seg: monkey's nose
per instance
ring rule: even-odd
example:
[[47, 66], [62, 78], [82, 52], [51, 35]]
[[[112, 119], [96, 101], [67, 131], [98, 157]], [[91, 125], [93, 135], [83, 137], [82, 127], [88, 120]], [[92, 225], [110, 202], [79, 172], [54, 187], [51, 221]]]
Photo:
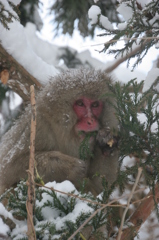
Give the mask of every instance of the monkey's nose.
[[92, 117], [86, 119], [87, 130], [90, 131], [96, 131], [94, 130], [98, 129], [98, 123], [96, 119]]
[[88, 120], [87, 118], [87, 123], [88, 125], [92, 125], [94, 123], [94, 119], [90, 118]]
[[96, 119], [92, 117], [92, 118], [87, 117], [85, 118], [84, 118], [79, 121], [78, 122], [76, 126], [76, 130], [79, 132], [80, 131], [87, 132], [85, 133], [89, 132], [98, 131], [99, 127], [99, 123], [98, 123], [97, 119]]

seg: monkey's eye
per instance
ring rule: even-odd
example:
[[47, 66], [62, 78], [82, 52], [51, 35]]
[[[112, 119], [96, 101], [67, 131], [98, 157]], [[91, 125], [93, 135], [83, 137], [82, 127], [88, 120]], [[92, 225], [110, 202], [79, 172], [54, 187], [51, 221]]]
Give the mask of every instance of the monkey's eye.
[[97, 108], [95, 107], [99, 107], [99, 103], [100, 102], [96, 101], [92, 103], [91, 106], [92, 107]]
[[84, 104], [82, 100], [80, 99], [81, 100], [77, 100], [76, 103], [77, 106], [84, 106]]

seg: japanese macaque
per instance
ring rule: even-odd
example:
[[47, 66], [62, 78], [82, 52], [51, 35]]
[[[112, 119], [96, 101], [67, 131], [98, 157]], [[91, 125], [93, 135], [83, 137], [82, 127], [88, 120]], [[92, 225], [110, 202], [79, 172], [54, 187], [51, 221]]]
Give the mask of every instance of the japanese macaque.
[[[79, 70], [69, 70], [54, 77], [36, 96], [37, 124], [35, 146], [36, 151], [35, 154], [36, 164], [38, 172], [45, 182], [56, 180], [58, 182], [69, 180], [78, 188], [85, 177], [88, 180], [87, 189], [95, 195], [99, 194], [102, 190], [101, 178], [93, 176], [99, 174], [103, 177], [110, 183], [115, 180], [117, 171], [118, 151], [112, 129], [117, 127], [117, 122], [113, 108], [108, 102], [109, 97], [108, 95], [109, 91], [107, 83], [112, 81], [104, 72], [92, 70], [81, 69]], [[21, 179], [27, 176], [26, 170], [28, 169], [29, 155], [30, 133], [31, 109], [30, 105], [26, 108], [25, 112], [10, 130], [4, 136], [0, 146], [0, 194], [2, 194], [6, 188], [10, 187]], [[92, 154], [85, 152], [85, 156], [82, 160], [80, 154], [81, 145], [88, 135], [90, 135], [87, 142], [88, 148]]]

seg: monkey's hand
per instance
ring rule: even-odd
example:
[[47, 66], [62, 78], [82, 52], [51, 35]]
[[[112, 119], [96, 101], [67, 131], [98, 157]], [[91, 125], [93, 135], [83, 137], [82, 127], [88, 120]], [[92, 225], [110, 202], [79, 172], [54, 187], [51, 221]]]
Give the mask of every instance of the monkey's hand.
[[97, 135], [96, 140], [98, 145], [102, 151], [103, 154], [105, 154], [113, 150], [114, 147], [117, 147], [118, 143], [118, 137], [114, 136], [110, 130], [110, 128], [105, 128], [107, 129], [103, 129], [99, 130]]
[[62, 152], [54, 151], [49, 151], [47, 152], [38, 152], [35, 157], [36, 159], [36, 163], [38, 172], [43, 179], [45, 183], [49, 181], [53, 181], [54, 180], [60, 182], [65, 180], [69, 180], [77, 186], [78, 186], [83, 179], [87, 177], [87, 170], [88, 166], [87, 163], [77, 158], [60, 153]]

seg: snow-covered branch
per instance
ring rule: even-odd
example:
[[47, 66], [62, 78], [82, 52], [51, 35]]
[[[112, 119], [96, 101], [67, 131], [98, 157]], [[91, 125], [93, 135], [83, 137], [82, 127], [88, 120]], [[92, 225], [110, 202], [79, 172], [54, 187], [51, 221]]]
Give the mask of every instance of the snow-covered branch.
[[10, 88], [20, 96], [21, 96], [24, 101], [28, 101], [29, 99], [29, 97], [30, 85], [34, 84], [36, 88], [40, 87], [41, 85], [31, 74], [14, 59], [2, 46], [0, 43], [0, 75], [2, 79], [2, 77], [1, 75], [4, 70], [7, 70], [9, 74], [9, 76], [7, 84]]

